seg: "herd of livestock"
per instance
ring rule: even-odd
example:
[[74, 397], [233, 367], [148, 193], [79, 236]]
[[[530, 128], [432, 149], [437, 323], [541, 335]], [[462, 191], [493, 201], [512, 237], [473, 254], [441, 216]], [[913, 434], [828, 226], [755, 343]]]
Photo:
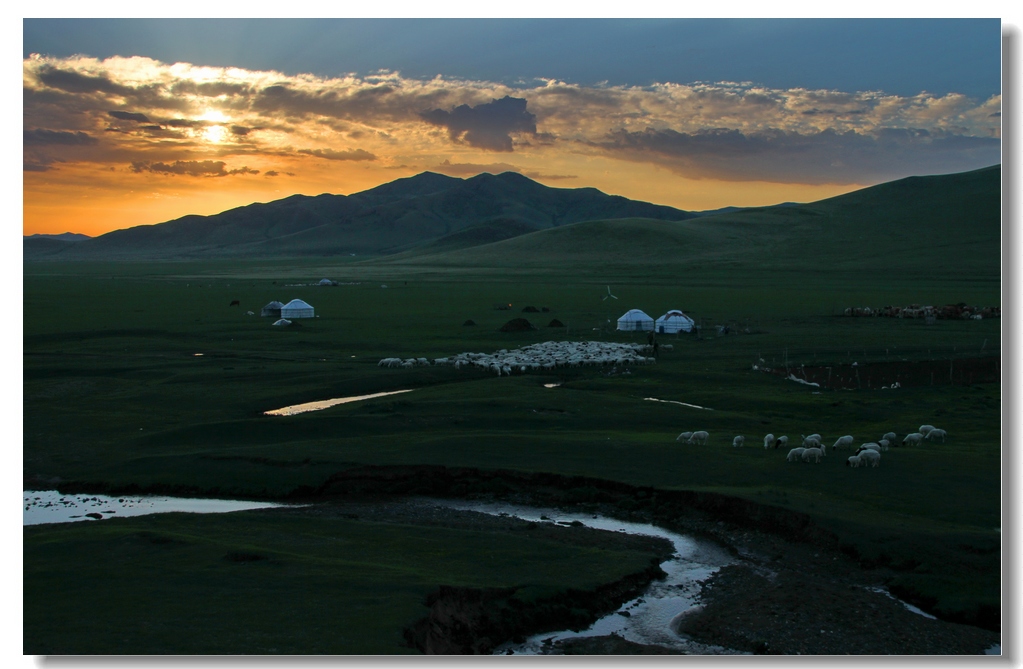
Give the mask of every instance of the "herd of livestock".
[[[491, 354], [470, 352], [431, 360], [427, 358], [384, 358], [378, 362], [378, 366], [408, 368], [425, 365], [450, 365], [457, 368], [472, 367], [493, 372], [500, 376], [531, 371], [548, 371], [561, 367], [577, 367], [589, 365], [631, 365], [652, 363], [656, 358], [646, 355], [653, 352], [652, 346], [639, 344], [590, 341], [549, 341], [511, 350], [503, 349]], [[662, 345], [659, 350], [671, 350], [672, 345]]]
[[[895, 432], [888, 432], [876, 442], [861, 443], [855, 453], [847, 458], [845, 466], [854, 467], [866, 466], [879, 467], [882, 452], [898, 444]], [[812, 434], [808, 436], [801, 435], [802, 439], [801, 445], [788, 451], [787, 462], [809, 462], [820, 463], [822, 458], [827, 455], [827, 447], [820, 434]], [[948, 432], [932, 425], [921, 425], [917, 432], [907, 434], [900, 442], [903, 446], [919, 445], [925, 441], [945, 441]], [[688, 431], [680, 434], [675, 440], [689, 444], [705, 445], [710, 437], [707, 431]], [[773, 434], [767, 434], [763, 440], [764, 449], [785, 447], [790, 439], [786, 436], [777, 437]], [[833, 451], [843, 448], [851, 448], [855, 441], [853, 435], [845, 435], [838, 438], [831, 447]], [[745, 437], [737, 434], [732, 441], [732, 447], [744, 447]]]
[[845, 316], [868, 317], [915, 318], [950, 320], [958, 319], [969, 320], [978, 320], [994, 318], [1000, 318], [1000, 307], [987, 307], [981, 308], [960, 303], [938, 307], [913, 304], [906, 307], [887, 306], [878, 308], [872, 307], [847, 307], [844, 311]]

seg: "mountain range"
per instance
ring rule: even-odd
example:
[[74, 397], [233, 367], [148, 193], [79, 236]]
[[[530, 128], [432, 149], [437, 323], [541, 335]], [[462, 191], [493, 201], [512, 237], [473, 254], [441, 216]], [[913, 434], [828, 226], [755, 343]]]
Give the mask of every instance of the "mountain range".
[[999, 272], [1001, 226], [1001, 169], [997, 165], [965, 173], [905, 178], [812, 203], [690, 212], [606, 194], [593, 188], [549, 188], [517, 173], [482, 174], [465, 180], [427, 172], [351, 195], [297, 196], [235, 208], [212, 216], [188, 216], [154, 225], [143, 225], [73, 242], [44, 237], [24, 238], [24, 260], [101, 260], [262, 258], [312, 256], [373, 256], [389, 264], [497, 267], [541, 265], [564, 262], [673, 267], [745, 264], [830, 271], [876, 266], [879, 273], [912, 266], [921, 270]]
[[144, 225], [117, 230], [71, 246], [56, 247], [25, 239], [25, 258], [43, 255], [72, 259], [103, 259], [257, 257], [390, 254], [432, 242], [443, 246], [484, 243], [539, 230], [595, 219], [640, 217], [658, 220], [684, 220], [697, 214], [607, 194], [592, 188], [564, 189], [547, 187], [512, 171], [496, 175], [484, 173], [467, 180], [426, 172], [348, 196], [327, 194], [315, 196], [296, 195], [268, 203], [256, 203], [209, 216], [191, 215], [154, 225]]

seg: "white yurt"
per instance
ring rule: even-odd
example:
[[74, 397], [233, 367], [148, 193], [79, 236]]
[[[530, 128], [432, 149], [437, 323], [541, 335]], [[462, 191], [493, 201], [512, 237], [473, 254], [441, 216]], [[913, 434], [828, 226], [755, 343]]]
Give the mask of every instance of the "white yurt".
[[314, 308], [303, 300], [299, 299], [294, 299], [281, 308], [281, 317], [285, 319], [304, 318], [310, 318], [314, 317]]
[[284, 319], [282, 318], [273, 323], [273, 326], [284, 327], [289, 326], [292, 324], [290, 320]]
[[654, 319], [641, 310], [637, 309], [631, 309], [617, 320], [617, 330], [624, 331], [650, 331], [654, 329], [655, 325]]
[[668, 334], [683, 332], [691, 332], [695, 326], [694, 320], [679, 310], [670, 310], [655, 321], [655, 330], [657, 333]]
[[271, 317], [280, 318], [281, 314], [281, 310], [284, 305], [278, 301], [272, 301], [262, 308], [260, 313], [261, 317]]
[[336, 284], [331, 280], [327, 278], [324, 278], [319, 281], [318, 285], [321, 286], [332, 286]]

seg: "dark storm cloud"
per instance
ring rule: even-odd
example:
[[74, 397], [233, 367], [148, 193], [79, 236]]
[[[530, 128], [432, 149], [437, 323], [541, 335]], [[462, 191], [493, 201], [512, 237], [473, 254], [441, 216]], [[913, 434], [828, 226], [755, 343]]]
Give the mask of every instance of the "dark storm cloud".
[[330, 149], [317, 149], [313, 150], [307, 149], [302, 149], [297, 152], [299, 153], [332, 160], [345, 161], [374, 161], [378, 158], [373, 154], [362, 149], [356, 149], [343, 151], [339, 151]]
[[38, 69], [38, 76], [41, 82], [50, 87], [55, 88], [71, 93], [102, 93], [126, 96], [133, 96], [137, 93], [135, 88], [115, 83], [106, 77], [91, 76], [67, 69], [63, 69], [48, 65], [44, 65]]
[[108, 114], [112, 117], [122, 120], [124, 120], [145, 123], [149, 123], [150, 119], [145, 115], [146, 114], [120, 111], [109, 111]]
[[259, 170], [253, 170], [246, 167], [232, 170], [226, 170], [224, 161], [218, 161], [206, 160], [204, 161], [176, 161], [170, 164], [161, 162], [136, 161], [131, 163], [130, 170], [135, 173], [149, 172], [163, 174], [199, 177], [220, 177], [238, 174], [259, 174]]
[[710, 129], [687, 133], [672, 130], [618, 131], [610, 133], [605, 141], [597, 144], [615, 156], [639, 162], [654, 161], [688, 178], [713, 178], [734, 181], [756, 180], [783, 183], [864, 183], [897, 178], [911, 174], [927, 174], [962, 171], [999, 162], [1001, 142], [996, 138], [982, 138], [935, 130], [885, 128], [871, 134], [827, 130], [812, 134], [778, 131], [750, 134], [730, 129]]
[[189, 80], [182, 80], [174, 83], [168, 90], [175, 95], [188, 95], [215, 98], [221, 96], [235, 96], [248, 94], [251, 89], [247, 85], [229, 82], [196, 82]]
[[97, 144], [98, 140], [84, 132], [56, 131], [45, 129], [23, 130], [23, 146], [85, 146]]
[[415, 117], [415, 110], [443, 103], [451, 94], [445, 90], [400, 90], [391, 85], [367, 85], [361, 81], [351, 86], [332, 86], [327, 82], [318, 87], [297, 87], [281, 83], [262, 88], [251, 98], [251, 109], [265, 115], [283, 115], [299, 118], [314, 115], [330, 118], [361, 121], [367, 119], [407, 120]]
[[516, 133], [536, 134], [536, 116], [526, 110], [526, 99], [506, 97], [472, 107], [468, 105], [459, 105], [450, 112], [439, 109], [435, 109], [421, 113], [421, 118], [431, 124], [447, 128], [450, 138], [454, 141], [463, 141], [473, 147], [494, 151], [511, 152], [513, 148], [511, 134]]

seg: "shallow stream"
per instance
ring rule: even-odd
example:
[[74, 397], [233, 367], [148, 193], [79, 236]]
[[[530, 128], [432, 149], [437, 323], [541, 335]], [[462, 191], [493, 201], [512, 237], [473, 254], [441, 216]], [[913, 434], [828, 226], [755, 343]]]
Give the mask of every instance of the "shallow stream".
[[529, 638], [522, 644], [507, 643], [497, 648], [494, 654], [546, 654], [555, 642], [575, 638], [603, 636], [614, 634], [636, 643], [664, 646], [688, 654], [727, 655], [742, 654], [735, 650], [701, 644], [683, 637], [676, 632], [677, 622], [688, 613], [699, 610], [697, 599], [702, 583], [719, 569], [733, 561], [727, 551], [713, 543], [669, 531], [653, 525], [636, 523], [582, 513], [571, 513], [558, 510], [518, 506], [507, 504], [446, 501], [437, 503], [448, 508], [511, 516], [534, 522], [549, 522], [567, 525], [576, 522], [597, 529], [666, 538], [673, 543], [675, 554], [660, 565], [667, 575], [664, 579], [651, 583], [641, 596], [623, 604], [617, 611], [598, 620], [589, 628], [578, 632], [569, 630], [539, 634]]

